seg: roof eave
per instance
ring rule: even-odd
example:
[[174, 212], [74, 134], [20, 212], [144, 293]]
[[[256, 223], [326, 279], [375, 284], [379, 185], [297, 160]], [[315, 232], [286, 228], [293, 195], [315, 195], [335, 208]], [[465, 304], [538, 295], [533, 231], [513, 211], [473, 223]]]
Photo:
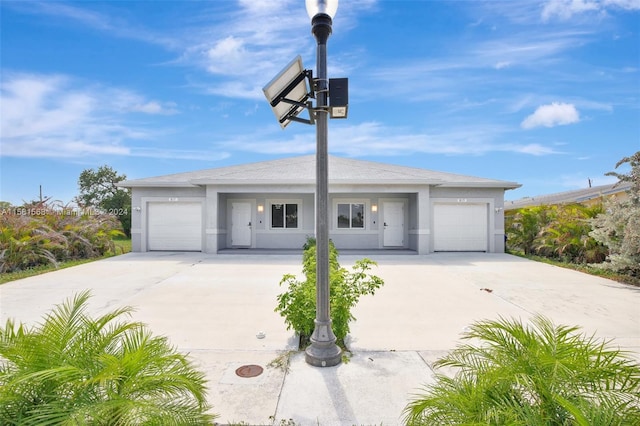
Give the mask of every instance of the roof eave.
[[445, 183], [437, 186], [440, 187], [455, 188], [491, 188], [514, 189], [518, 188], [523, 185], [518, 183], [512, 182], [453, 182], [451, 183]]
[[175, 188], [191, 188], [198, 187], [201, 185], [184, 182], [143, 182], [129, 181], [125, 181], [117, 184], [118, 187], [129, 188], [164, 188], [168, 187]]

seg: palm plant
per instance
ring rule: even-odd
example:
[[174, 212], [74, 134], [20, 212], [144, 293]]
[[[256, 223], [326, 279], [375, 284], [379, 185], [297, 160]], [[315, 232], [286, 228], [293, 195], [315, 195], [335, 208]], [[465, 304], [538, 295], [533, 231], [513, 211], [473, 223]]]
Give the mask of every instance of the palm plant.
[[602, 252], [606, 252], [606, 248], [590, 237], [591, 227], [589, 220], [597, 216], [603, 209], [602, 205], [586, 206], [579, 204], [569, 204], [567, 205], [553, 206], [553, 220], [542, 229], [538, 241], [538, 250], [543, 253], [547, 253], [548, 257], [555, 257], [576, 263], [583, 263], [591, 261], [588, 257], [599, 257], [598, 249]]
[[541, 231], [550, 221], [549, 215], [550, 209], [546, 206], [536, 206], [520, 209], [512, 214], [506, 216], [508, 222], [507, 229], [509, 245], [522, 250], [526, 255], [534, 253], [537, 239]]
[[206, 413], [207, 409], [204, 374], [198, 372], [187, 358], [170, 346], [166, 338], [153, 336], [143, 324], [118, 319], [132, 312], [130, 308], [118, 309], [94, 319], [88, 316], [86, 311], [89, 292], [82, 292], [69, 301], [57, 306], [44, 319], [43, 324], [31, 329], [9, 320], [4, 328], [0, 328], [0, 425], [167, 425], [210, 424], [215, 416]]
[[557, 326], [542, 316], [532, 318], [532, 326], [525, 326], [520, 321], [503, 319], [476, 322], [462, 339], [480, 341], [479, 345], [466, 342], [435, 363], [435, 367], [451, 367], [457, 373], [452, 377], [437, 373], [435, 383], [427, 387], [424, 394], [416, 396], [405, 408], [406, 425], [503, 425], [550, 426], [579, 425], [640, 426], [640, 366], [620, 351], [609, 347], [607, 343], [576, 333], [578, 327]]

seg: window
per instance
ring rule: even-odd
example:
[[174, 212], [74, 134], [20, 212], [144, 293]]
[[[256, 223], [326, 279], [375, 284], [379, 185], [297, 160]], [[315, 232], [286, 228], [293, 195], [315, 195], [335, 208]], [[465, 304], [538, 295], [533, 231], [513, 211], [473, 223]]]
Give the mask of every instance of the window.
[[365, 221], [364, 215], [365, 209], [365, 205], [361, 203], [339, 203], [337, 206], [337, 227], [341, 229], [349, 229], [354, 228], [363, 230]]
[[271, 228], [298, 228], [298, 204], [275, 203], [271, 205]]

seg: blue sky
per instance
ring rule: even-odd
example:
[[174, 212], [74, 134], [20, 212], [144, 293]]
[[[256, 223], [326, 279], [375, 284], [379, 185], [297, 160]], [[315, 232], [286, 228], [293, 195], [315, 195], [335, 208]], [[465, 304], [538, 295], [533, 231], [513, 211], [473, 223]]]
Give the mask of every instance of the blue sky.
[[[614, 181], [605, 175], [622, 158], [640, 150], [640, 0], [441, 1], [341, 0], [328, 44], [329, 77], [349, 77], [349, 119], [329, 121], [330, 154], [517, 182], [523, 187], [506, 193], [506, 199], [565, 191]], [[17, 204], [37, 198], [40, 184], [44, 195], [68, 203], [77, 193], [77, 178], [82, 170], [106, 164], [132, 179], [314, 153], [315, 128], [295, 122], [282, 131], [262, 93], [262, 87], [299, 53], [306, 68], [315, 69], [315, 45], [303, 0], [39, 2], [1, 0], [1, 90], [0, 199]]]

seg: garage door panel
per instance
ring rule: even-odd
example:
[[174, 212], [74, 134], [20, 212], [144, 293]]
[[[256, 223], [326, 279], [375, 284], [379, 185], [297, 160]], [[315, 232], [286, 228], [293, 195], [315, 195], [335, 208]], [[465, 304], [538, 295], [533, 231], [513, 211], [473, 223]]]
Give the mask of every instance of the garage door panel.
[[148, 233], [148, 251], [202, 251], [202, 207], [200, 202], [166, 203], [148, 203], [147, 229]]
[[436, 204], [434, 207], [434, 251], [487, 251], [488, 234], [487, 215], [487, 208], [486, 204]]

